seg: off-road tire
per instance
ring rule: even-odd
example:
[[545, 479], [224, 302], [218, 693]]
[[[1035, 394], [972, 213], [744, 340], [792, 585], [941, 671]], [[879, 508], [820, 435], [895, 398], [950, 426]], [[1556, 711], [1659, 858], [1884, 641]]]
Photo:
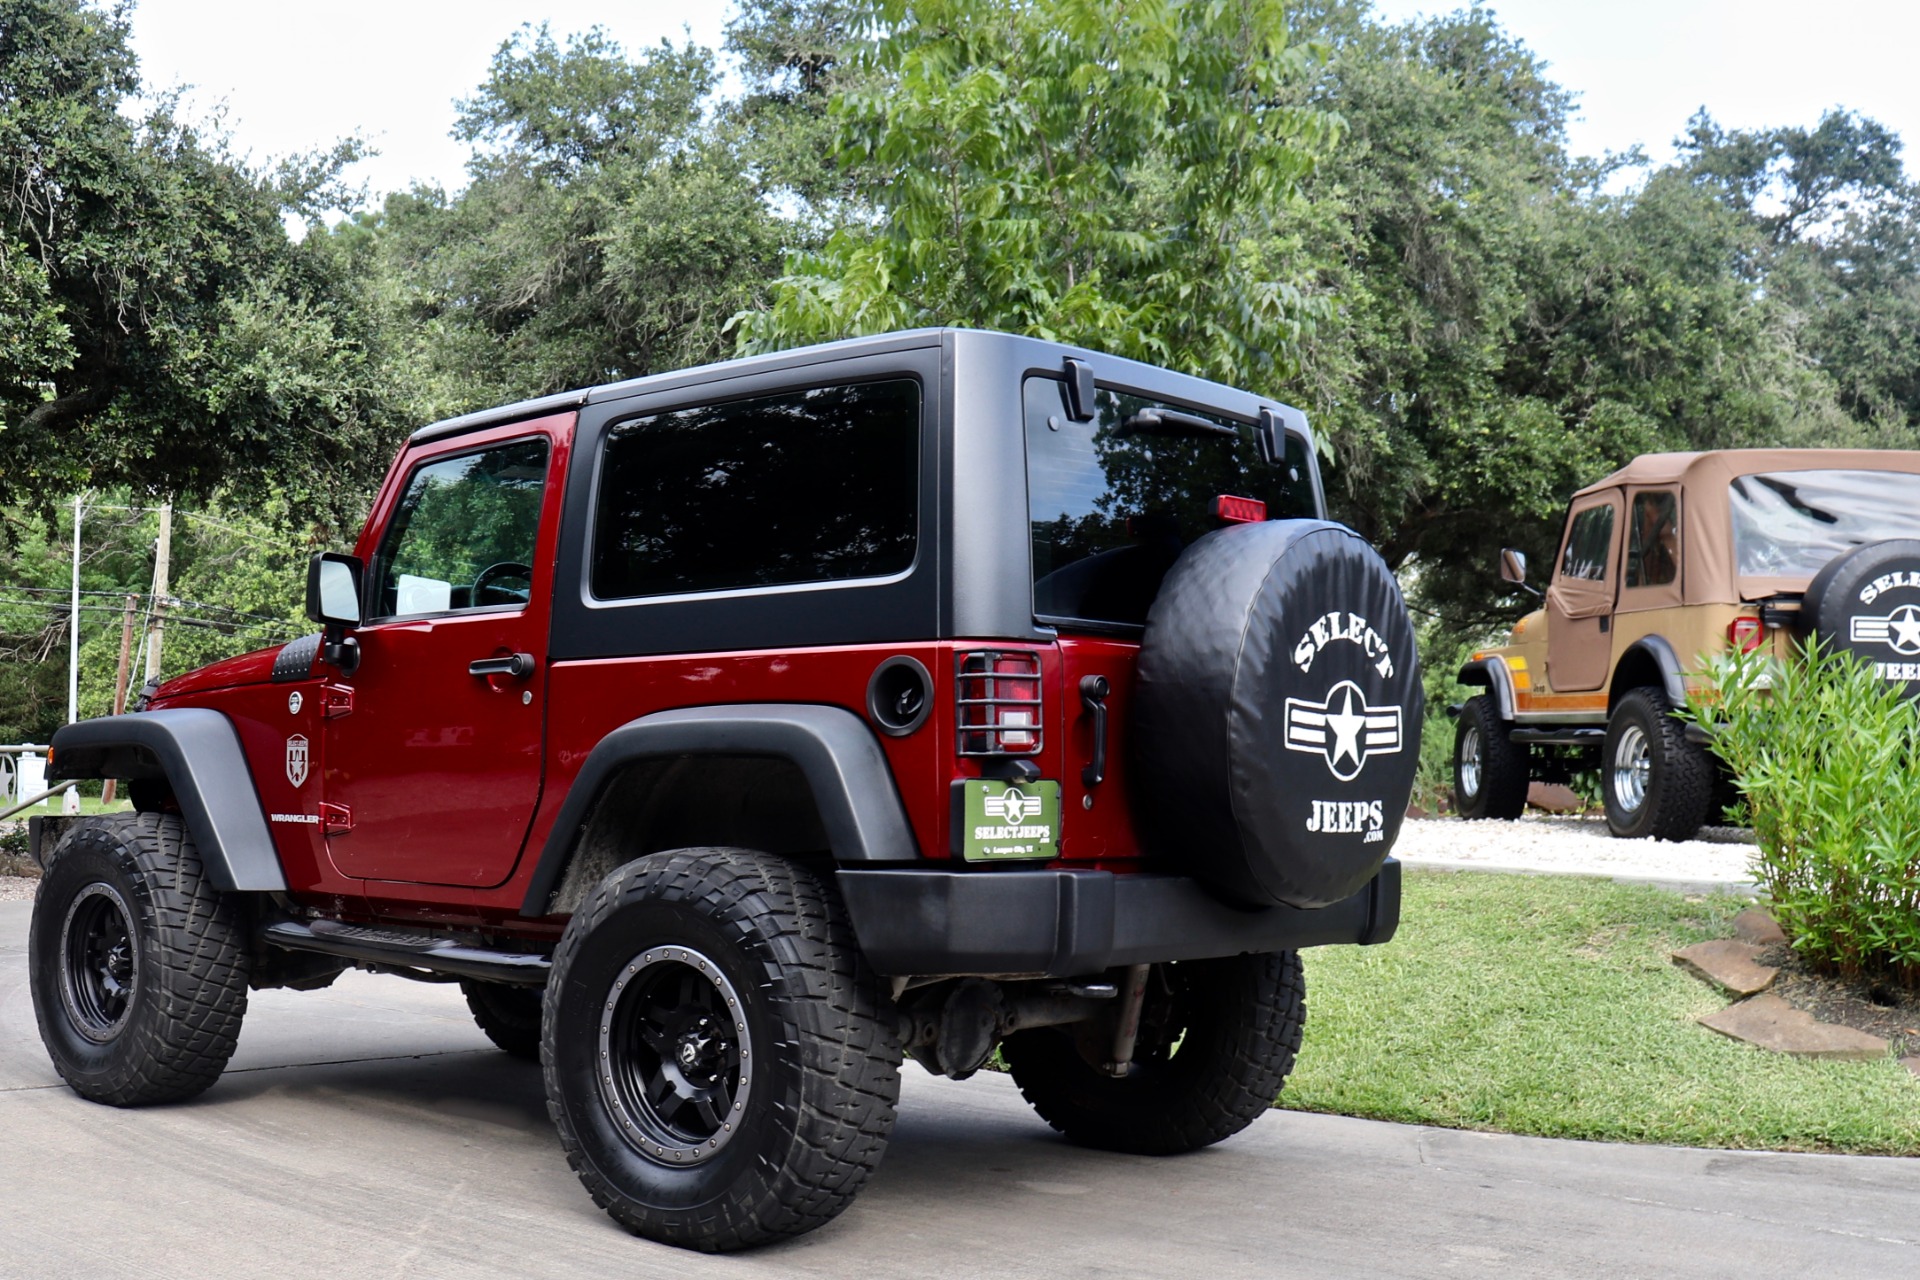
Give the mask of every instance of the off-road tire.
[[[709, 848], [658, 853], [618, 868], [601, 881], [573, 916], [557, 950], [545, 998], [543, 1061], [549, 1109], [570, 1164], [597, 1203], [633, 1234], [705, 1252], [738, 1249], [804, 1233], [840, 1214], [878, 1165], [895, 1121], [902, 1054], [889, 1002], [858, 948], [844, 908], [830, 886], [796, 863], [756, 852]], [[613, 1070], [602, 1070], [601, 1039], [631, 1066], [654, 1044], [644, 1012], [633, 1035], [618, 1034], [630, 998], [644, 1011], [645, 975], [671, 963], [683, 965], [702, 999], [710, 987], [742, 1012], [735, 1029], [734, 1102], [738, 1112], [712, 1151], [696, 1148], [693, 1161], [682, 1165], [643, 1151], [650, 1134], [672, 1138], [653, 1103], [625, 1104]], [[697, 960], [711, 961], [719, 979], [707, 977]]]
[[540, 1053], [542, 994], [538, 989], [462, 978], [460, 985], [477, 1026], [497, 1047], [514, 1057], [533, 1062], [539, 1062]]
[[[1499, 715], [1497, 704], [1489, 694], [1476, 695], [1464, 704], [1457, 721], [1453, 757], [1453, 774], [1456, 811], [1462, 819], [1516, 820], [1524, 811], [1529, 783], [1529, 757], [1526, 749], [1509, 741], [1507, 724]], [[1470, 771], [1469, 747], [1477, 746], [1478, 779], [1476, 785]]]
[[[1686, 740], [1683, 723], [1672, 715], [1672, 704], [1660, 688], [1649, 686], [1632, 689], [1621, 697], [1609, 718], [1602, 759], [1601, 786], [1609, 829], [1615, 837], [1684, 841], [1692, 838], [1706, 821], [1715, 788], [1716, 763], [1704, 748]], [[1623, 752], [1631, 753], [1638, 742], [1646, 744], [1648, 768], [1639, 804], [1632, 804], [1620, 777]]]
[[1154, 966], [1132, 1070], [1125, 1078], [1111, 1077], [1089, 1060], [1105, 1049], [1105, 1038], [1072, 1028], [1044, 1027], [1018, 1032], [1004, 1040], [1001, 1051], [1016, 1085], [1041, 1118], [1072, 1141], [1095, 1148], [1135, 1154], [1172, 1155], [1206, 1147], [1238, 1133], [1271, 1108], [1292, 1069], [1306, 1020], [1304, 976], [1297, 953], [1283, 952]]
[[[233, 899], [213, 889], [182, 819], [177, 814], [125, 813], [75, 823], [56, 847], [35, 899], [29, 938], [30, 986], [39, 1029], [57, 1072], [76, 1092], [93, 1101], [121, 1107], [183, 1100], [203, 1092], [220, 1077], [235, 1049], [247, 1002], [248, 964], [241, 913]], [[114, 975], [89, 965], [88, 920], [125, 939], [115, 959], [101, 961]]]

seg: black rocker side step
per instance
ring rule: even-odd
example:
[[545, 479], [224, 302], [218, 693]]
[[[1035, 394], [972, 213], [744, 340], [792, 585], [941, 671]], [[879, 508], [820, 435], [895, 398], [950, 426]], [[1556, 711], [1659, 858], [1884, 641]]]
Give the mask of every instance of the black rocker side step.
[[1605, 727], [1577, 727], [1531, 728], [1521, 727], [1510, 730], [1508, 737], [1510, 742], [1520, 745], [1600, 746], [1605, 742], [1606, 731]]
[[372, 964], [419, 970], [512, 985], [536, 987], [544, 985], [551, 966], [550, 958], [542, 954], [499, 950], [464, 943], [439, 935], [321, 920], [276, 922], [267, 926], [263, 934], [265, 942], [285, 949], [323, 953]]

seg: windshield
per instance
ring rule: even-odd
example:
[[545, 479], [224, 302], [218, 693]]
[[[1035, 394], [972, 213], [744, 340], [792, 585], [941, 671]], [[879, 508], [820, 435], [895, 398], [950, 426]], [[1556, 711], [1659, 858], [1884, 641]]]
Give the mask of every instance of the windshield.
[[1729, 494], [1737, 571], [1743, 577], [1810, 578], [1837, 556], [1857, 546], [1887, 539], [1920, 537], [1920, 475], [1868, 470], [1812, 470], [1748, 475], [1732, 480]]
[[1283, 458], [1277, 465], [1265, 461], [1252, 423], [1103, 389], [1097, 392], [1095, 421], [1080, 423], [1069, 418], [1062, 381], [1034, 375], [1024, 385], [1035, 616], [1045, 623], [1103, 629], [1141, 627], [1164, 575], [1185, 546], [1220, 525], [1210, 514], [1211, 501], [1222, 494], [1265, 501], [1269, 519], [1318, 515], [1306, 440], [1282, 431]]

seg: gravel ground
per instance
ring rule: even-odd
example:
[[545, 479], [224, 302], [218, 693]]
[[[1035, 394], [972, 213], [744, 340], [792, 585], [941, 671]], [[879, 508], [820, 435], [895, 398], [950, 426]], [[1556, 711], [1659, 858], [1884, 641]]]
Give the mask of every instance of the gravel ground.
[[[1531, 813], [1514, 822], [1468, 822], [1454, 818], [1410, 819], [1405, 822], [1393, 854], [1407, 865], [1611, 876], [1626, 879], [1701, 884], [1745, 885], [1753, 881], [1747, 862], [1753, 850], [1749, 831], [1730, 828], [1705, 828], [1697, 839], [1681, 843], [1617, 840], [1608, 834], [1603, 817], [1559, 816]], [[0, 875], [0, 901], [32, 899], [36, 880]]]
[[1754, 880], [1748, 864], [1754, 850], [1750, 831], [1733, 828], [1705, 828], [1696, 839], [1685, 842], [1615, 839], [1608, 833], [1603, 816], [1560, 816], [1530, 813], [1516, 821], [1466, 821], [1455, 818], [1407, 819], [1392, 853], [1407, 865], [1605, 875], [1624, 879], [1706, 884], [1746, 885]]

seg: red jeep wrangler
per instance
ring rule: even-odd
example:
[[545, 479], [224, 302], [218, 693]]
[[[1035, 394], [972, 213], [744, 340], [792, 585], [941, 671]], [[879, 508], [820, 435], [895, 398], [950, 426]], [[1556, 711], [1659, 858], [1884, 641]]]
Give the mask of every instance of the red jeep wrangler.
[[632, 1232], [705, 1250], [740, 1247], [806, 1231], [839, 1213], [878, 1163], [894, 1120], [903, 1056], [955, 1078], [977, 1071], [996, 1049], [1041, 1117], [1078, 1142], [1137, 1153], [1185, 1152], [1235, 1134], [1271, 1105], [1295, 1059], [1304, 1017], [1299, 947], [1387, 941], [1399, 920], [1399, 867], [1388, 857], [1412, 786], [1423, 709], [1412, 633], [1393, 576], [1360, 537], [1327, 520], [1306, 421], [1293, 409], [1153, 367], [1003, 334], [934, 330], [863, 339], [549, 397], [437, 424], [413, 436], [383, 485], [354, 554], [315, 557], [307, 607], [324, 632], [162, 683], [136, 713], [70, 725], [54, 738], [53, 777], [128, 779], [137, 812], [35, 830], [45, 866], [29, 943], [38, 1026], [60, 1075], [85, 1097], [120, 1106], [186, 1098], [213, 1085], [234, 1049], [250, 987], [322, 988], [347, 966], [462, 985], [479, 1026], [505, 1051], [539, 1061], [561, 1143], [593, 1198]]

